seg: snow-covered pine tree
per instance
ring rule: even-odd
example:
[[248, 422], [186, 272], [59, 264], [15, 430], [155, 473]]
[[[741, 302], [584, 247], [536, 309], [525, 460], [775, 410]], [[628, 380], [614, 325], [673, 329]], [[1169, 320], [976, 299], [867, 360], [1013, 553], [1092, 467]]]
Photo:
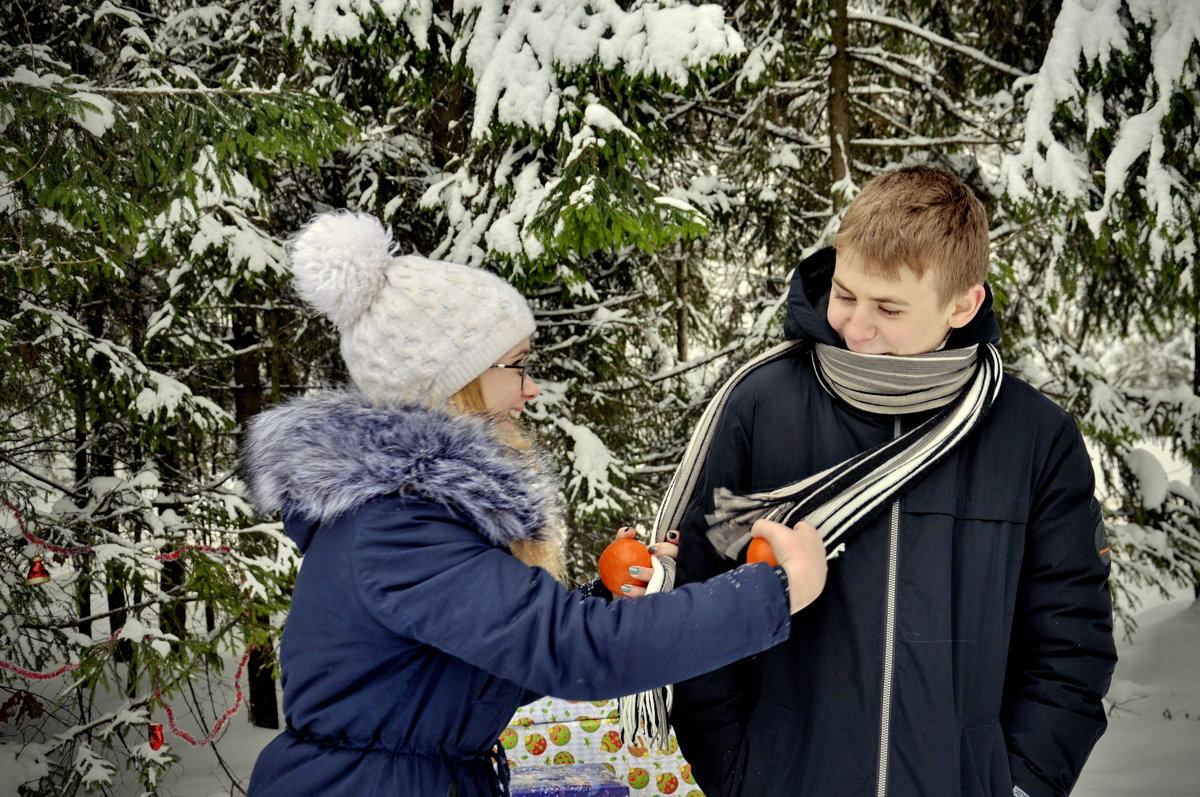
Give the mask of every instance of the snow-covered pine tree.
[[675, 294], [674, 274], [646, 267], [653, 252], [672, 253], [706, 229], [705, 218], [678, 197], [700, 166], [678, 147], [672, 110], [718, 76], [722, 63], [742, 50], [739, 36], [724, 23], [721, 8], [674, 2], [484, 0], [450, 3], [378, 5], [354, 0], [287, 0], [283, 21], [319, 74], [316, 85], [363, 115], [363, 139], [344, 150], [327, 174], [325, 203], [375, 211], [394, 225], [400, 245], [436, 257], [495, 268], [533, 299], [540, 327], [537, 343], [543, 398], [534, 417], [547, 449], [560, 453], [576, 576], [592, 577], [594, 557], [620, 524], [649, 511], [654, 484], [637, 479], [648, 451], [663, 451], [660, 441], [684, 438], [670, 382], [651, 380], [658, 310]]
[[1160, 465], [1141, 450], [1150, 443], [1166, 444], [1182, 460], [1195, 455], [1195, 391], [1187, 387], [1195, 335], [1196, 149], [1194, 10], [1168, 0], [1145, 3], [1066, 3], [1056, 25], [1044, 4], [1019, 0], [964, 5], [939, 2], [862, 4], [817, 0], [799, 4], [740, 2], [731, 18], [749, 48], [733, 79], [688, 106], [679, 126], [693, 148], [712, 164], [710, 178], [682, 197], [713, 217], [713, 235], [690, 247], [693, 269], [719, 279], [732, 299], [696, 329], [718, 330], [715, 339], [694, 339], [701, 350], [723, 354], [706, 367], [731, 368], [774, 339], [785, 276], [802, 255], [828, 240], [843, 205], [864, 178], [902, 164], [925, 161], [948, 168], [972, 184], [988, 206], [993, 221], [994, 274], [1008, 366], [1074, 412], [1099, 453], [1118, 565], [1115, 576], [1119, 614], [1128, 618], [1130, 587], [1174, 577], [1195, 583], [1195, 489], [1166, 478]]
[[637, 434], [625, 448], [638, 479], [626, 483], [629, 495], [651, 511], [706, 399], [727, 372], [776, 339], [787, 274], [804, 253], [827, 241], [837, 222], [837, 212], [861, 180], [903, 162], [931, 162], [951, 168], [974, 184], [991, 205], [996, 205], [995, 164], [1014, 135], [1010, 82], [1039, 64], [1047, 36], [1038, 36], [1041, 4], [1011, 0], [1003, 4], [1011, 25], [984, 24], [991, 10], [937, 2], [874, 5], [871, 12], [836, 3], [741, 2], [730, 7], [730, 21], [746, 42], [748, 52], [690, 93], [670, 96], [662, 116], [670, 125], [674, 156], [652, 164], [666, 174], [655, 182], [673, 186], [671, 195], [710, 218], [709, 236], [686, 240], [639, 257], [636, 273], [644, 300], [659, 308], [639, 318], [641, 344], [625, 350], [624, 365], [646, 379], [613, 374], [644, 405], [640, 426], [608, 424], [604, 442]]
[[[1028, 267], [1014, 284], [1015, 319], [1022, 325], [1025, 359], [1041, 376], [1041, 386], [1075, 412], [1099, 457], [1107, 521], [1114, 552], [1114, 584], [1123, 609], [1136, 608], [1131, 588], [1189, 583], [1200, 593], [1200, 482], [1200, 330], [1198, 258], [1200, 226], [1200, 17], [1194, 3], [1171, 0], [1111, 0], [1099, 3], [1064, 0], [1044, 62], [1036, 75], [1021, 83], [1024, 124], [1021, 147], [1004, 162], [1004, 178], [1027, 249], [1021, 258]], [[1168, 478], [1160, 449], [1192, 470], [1192, 483]]]
[[[322, 366], [321, 347], [300, 329], [306, 318], [281, 300], [280, 249], [264, 188], [301, 168], [311, 168], [351, 132], [342, 111], [329, 101], [289, 87], [279, 75], [293, 72], [276, 33], [272, 57], [256, 63], [245, 42], [270, 41], [253, 4], [164, 2], [70, 6], [28, 1], [9, 10], [20, 19], [0, 32], [0, 238], [4, 241], [0, 279], [0, 486], [5, 544], [0, 549], [3, 615], [0, 750], [7, 779], [24, 795], [112, 791], [132, 779], [150, 794], [176, 754], [146, 744], [148, 726], [174, 706], [181, 729], [201, 739], [234, 700], [232, 658], [270, 645], [272, 629], [252, 618], [283, 608], [294, 567], [293, 549], [273, 524], [257, 525], [234, 483], [235, 395], [253, 386], [238, 381], [238, 359], [256, 352], [278, 395], [300, 356]], [[35, 553], [44, 556], [53, 581], [31, 585], [22, 583]], [[251, 343], [237, 339], [237, 326], [249, 314], [270, 333]], [[273, 295], [258, 293], [258, 286], [275, 283]]]
[[[853, 4], [815, 0], [798, 3], [750, 0], [733, 5], [730, 18], [748, 47], [732, 75], [672, 111], [675, 133], [698, 166], [680, 197], [712, 218], [711, 235], [684, 247], [681, 272], [691, 275], [693, 295], [713, 300], [689, 302], [688, 324], [682, 326], [673, 314], [661, 313], [652, 330], [664, 342], [685, 335], [687, 356], [659, 347], [665, 356], [658, 374], [674, 374], [683, 440], [715, 384], [737, 366], [778, 340], [788, 276], [802, 257], [828, 242], [844, 205], [863, 180], [903, 163], [928, 162], [951, 169], [972, 184], [992, 209], [998, 230], [1006, 226], [996, 207], [995, 167], [1016, 129], [1009, 86], [1014, 77], [1037, 67], [1045, 39], [1036, 36], [1038, 3], [1009, 1], [998, 10], [938, 2]], [[992, 10], [1009, 25], [982, 24]]]

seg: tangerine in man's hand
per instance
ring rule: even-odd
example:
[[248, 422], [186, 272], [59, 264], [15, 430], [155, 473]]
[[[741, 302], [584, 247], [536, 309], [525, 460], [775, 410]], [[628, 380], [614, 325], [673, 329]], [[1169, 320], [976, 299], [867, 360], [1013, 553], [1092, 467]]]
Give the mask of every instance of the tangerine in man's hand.
[[626, 538], [619, 539], [608, 545], [599, 558], [598, 567], [601, 581], [614, 596], [619, 596], [621, 587], [626, 584], [633, 586], [645, 586], [649, 581], [636, 579], [628, 573], [630, 566], [645, 568], [644, 572], [649, 575], [652, 569], [652, 560], [647, 546], [635, 539]]
[[757, 537], [752, 539], [747, 549], [746, 563], [766, 562], [775, 567], [779, 564], [769, 543], [765, 538]]

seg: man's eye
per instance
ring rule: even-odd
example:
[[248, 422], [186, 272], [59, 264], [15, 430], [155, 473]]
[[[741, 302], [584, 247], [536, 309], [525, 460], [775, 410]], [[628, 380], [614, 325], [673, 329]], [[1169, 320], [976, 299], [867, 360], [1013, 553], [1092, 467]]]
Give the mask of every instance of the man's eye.
[[880, 313], [886, 317], [895, 317], [901, 314], [900, 310], [893, 309], [881, 306], [879, 309]]

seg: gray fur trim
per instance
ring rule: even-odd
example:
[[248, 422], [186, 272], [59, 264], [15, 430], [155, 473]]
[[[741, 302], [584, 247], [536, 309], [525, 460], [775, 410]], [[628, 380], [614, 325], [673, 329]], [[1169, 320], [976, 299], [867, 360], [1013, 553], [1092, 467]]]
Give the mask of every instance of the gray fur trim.
[[241, 472], [259, 512], [276, 512], [323, 521], [348, 511], [373, 498], [395, 493], [419, 496], [444, 505], [465, 517], [486, 539], [498, 544], [539, 538], [555, 514], [555, 491], [548, 479], [523, 456], [515, 456], [495, 438], [491, 421], [471, 416], [452, 416], [445, 411], [415, 406], [377, 406], [355, 389], [336, 389], [297, 399], [257, 415], [249, 423], [241, 450]]

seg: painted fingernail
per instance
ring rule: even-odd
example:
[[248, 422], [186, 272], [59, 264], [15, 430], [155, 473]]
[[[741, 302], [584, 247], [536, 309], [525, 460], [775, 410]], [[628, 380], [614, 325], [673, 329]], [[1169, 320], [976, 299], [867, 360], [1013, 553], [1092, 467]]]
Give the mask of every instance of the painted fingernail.
[[657, 545], [653, 545], [648, 548], [648, 549], [651, 554], [657, 554]]
[[629, 573], [634, 576], [640, 575], [642, 569], [638, 566], [631, 566], [629, 569]]
[[673, 541], [678, 539], [679, 535], [677, 531], [669, 531], [666, 536], [667, 539]]
[[626, 584], [621, 586], [620, 589], [621, 592], [627, 594], [631, 592], [631, 585]]

